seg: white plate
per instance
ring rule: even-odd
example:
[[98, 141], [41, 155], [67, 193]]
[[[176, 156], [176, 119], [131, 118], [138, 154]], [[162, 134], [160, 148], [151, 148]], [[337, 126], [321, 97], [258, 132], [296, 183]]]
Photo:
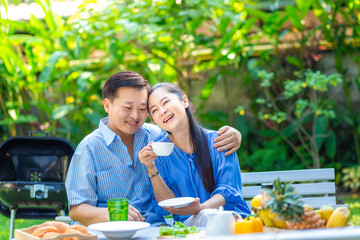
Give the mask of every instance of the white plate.
[[196, 198], [190, 197], [177, 197], [179, 198], [174, 198], [165, 200], [158, 203], [159, 206], [164, 207], [170, 207], [179, 208], [184, 207], [192, 203], [195, 199]]
[[146, 222], [134, 221], [111, 221], [109, 222], [105, 222], [93, 224], [92, 224], [87, 227], [91, 230], [102, 232], [107, 238], [112, 239], [120, 239], [129, 238], [133, 236], [136, 232], [137, 231], [144, 228], [149, 228], [150, 224]]

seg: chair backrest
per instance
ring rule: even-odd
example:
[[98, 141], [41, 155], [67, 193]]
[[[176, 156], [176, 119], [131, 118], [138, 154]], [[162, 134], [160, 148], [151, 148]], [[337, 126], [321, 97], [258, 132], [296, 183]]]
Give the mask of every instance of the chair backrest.
[[308, 204], [315, 208], [319, 208], [323, 205], [329, 205], [336, 206], [336, 199], [335, 195], [336, 191], [335, 186], [335, 172], [333, 168], [325, 168], [321, 169], [292, 170], [284, 171], [256, 172], [242, 173], [243, 197], [246, 201], [249, 207], [252, 197], [261, 193], [261, 183], [272, 183], [274, 179], [278, 178], [282, 181], [287, 182], [291, 182], [297, 193], [302, 196], [304, 203]]

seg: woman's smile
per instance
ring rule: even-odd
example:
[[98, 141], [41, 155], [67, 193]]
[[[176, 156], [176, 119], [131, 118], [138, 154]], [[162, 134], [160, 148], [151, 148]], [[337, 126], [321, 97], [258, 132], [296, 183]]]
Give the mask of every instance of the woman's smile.
[[174, 116], [174, 114], [169, 114], [171, 115], [166, 116], [164, 120], [163, 119], [163, 123], [167, 123], [167, 122], [172, 120]]

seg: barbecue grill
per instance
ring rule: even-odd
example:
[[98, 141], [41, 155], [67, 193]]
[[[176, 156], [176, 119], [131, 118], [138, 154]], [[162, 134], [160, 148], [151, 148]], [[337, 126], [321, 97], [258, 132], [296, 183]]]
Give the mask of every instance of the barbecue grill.
[[18, 136], [9, 138], [0, 144], [0, 213], [10, 218], [10, 240], [13, 236], [14, 228], [14, 223], [16, 218], [29, 219], [53, 219], [59, 215], [66, 215], [67, 211], [67, 200], [65, 186], [64, 182], [69, 164], [74, 151], [73, 145], [66, 140], [60, 138], [45, 136], [35, 137], [31, 131], [30, 136]]

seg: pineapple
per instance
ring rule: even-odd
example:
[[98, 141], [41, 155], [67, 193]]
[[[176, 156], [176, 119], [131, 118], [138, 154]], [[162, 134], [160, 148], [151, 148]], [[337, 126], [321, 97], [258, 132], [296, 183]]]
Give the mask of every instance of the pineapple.
[[290, 221], [286, 222], [289, 229], [296, 230], [307, 229], [320, 228], [324, 228], [325, 226], [325, 220], [321, 219], [319, 215], [314, 212], [314, 210], [308, 208], [304, 208], [304, 213], [301, 218], [301, 221], [297, 222], [293, 221]]
[[301, 221], [301, 217], [304, 212], [303, 203], [300, 199], [300, 196], [295, 193], [293, 188], [289, 182], [282, 183], [279, 178], [274, 180], [273, 184], [274, 188], [273, 190], [265, 189], [270, 197], [270, 198], [266, 203], [265, 208], [271, 209], [271, 212], [278, 214], [277, 218], [280, 218], [286, 221]]
[[301, 200], [299, 195], [294, 192], [294, 189], [289, 182], [282, 183], [279, 178], [274, 180], [273, 185], [275, 190], [265, 189], [271, 198], [266, 202], [265, 209], [271, 209], [272, 215], [277, 217], [272, 217], [273, 222], [276, 227], [292, 229], [305, 229], [325, 227], [325, 221], [320, 218], [320, 216], [315, 213], [313, 209], [308, 207], [304, 207], [304, 204]]

